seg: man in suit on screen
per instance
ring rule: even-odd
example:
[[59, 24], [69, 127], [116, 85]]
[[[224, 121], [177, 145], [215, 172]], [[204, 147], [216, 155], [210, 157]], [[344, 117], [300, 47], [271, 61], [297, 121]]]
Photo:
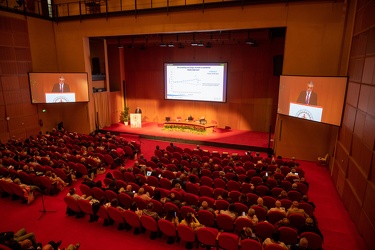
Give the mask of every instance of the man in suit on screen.
[[136, 115], [137, 114], [141, 114], [142, 112], [142, 111], [138, 106], [135, 110]]
[[70, 92], [70, 88], [68, 84], [66, 83], [65, 82], [65, 78], [62, 76], [60, 76], [59, 81], [58, 83], [54, 84], [52, 91], [53, 93], [57, 93], [59, 92], [61, 93], [66, 92]]
[[313, 91], [314, 83], [311, 81], [307, 83], [307, 90], [301, 92], [297, 100], [297, 104], [298, 103], [309, 105], [317, 105], [317, 94], [314, 92]]

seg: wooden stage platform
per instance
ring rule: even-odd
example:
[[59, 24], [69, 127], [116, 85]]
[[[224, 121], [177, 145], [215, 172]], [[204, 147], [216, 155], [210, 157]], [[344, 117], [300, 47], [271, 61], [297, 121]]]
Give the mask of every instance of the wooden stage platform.
[[[142, 122], [142, 128], [131, 128], [130, 126], [126, 126], [122, 123], [116, 123], [98, 130], [104, 132], [110, 131], [113, 134], [123, 134], [132, 135], [141, 138], [164, 141], [178, 142], [196, 145], [203, 145], [228, 148], [264, 152], [270, 152], [273, 148], [273, 134], [265, 132], [238, 130], [219, 128], [215, 128], [212, 133], [200, 134], [196, 134], [187, 132], [173, 131], [167, 131], [163, 129], [165, 123], [147, 122]], [[207, 126], [213, 129], [212, 125], [206, 125], [196, 124], [202, 126]]]

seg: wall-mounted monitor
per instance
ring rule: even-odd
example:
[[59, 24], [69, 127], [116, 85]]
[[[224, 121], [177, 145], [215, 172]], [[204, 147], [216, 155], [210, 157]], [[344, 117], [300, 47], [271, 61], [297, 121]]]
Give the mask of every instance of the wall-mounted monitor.
[[29, 72], [29, 83], [32, 103], [38, 104], [39, 103], [62, 103], [87, 102], [89, 101], [88, 86], [88, 77], [87, 73], [74, 73], [60, 72], [56, 73], [36, 72]]
[[341, 124], [343, 110], [347, 84], [347, 77], [328, 77], [306, 76], [292, 76], [282, 75], [280, 77], [280, 81], [278, 105], [278, 113], [312, 121], [325, 123], [340, 126]]
[[227, 78], [227, 63], [164, 63], [164, 76], [165, 98], [167, 100], [178, 100], [197, 101], [220, 102], [226, 102]]

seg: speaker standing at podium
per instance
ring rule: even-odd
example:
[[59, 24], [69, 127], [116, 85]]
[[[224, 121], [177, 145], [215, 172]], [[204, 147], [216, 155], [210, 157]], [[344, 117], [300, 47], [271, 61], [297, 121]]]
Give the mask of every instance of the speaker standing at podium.
[[307, 89], [306, 91], [302, 91], [299, 96], [297, 100], [297, 104], [298, 103], [309, 105], [317, 105], [317, 94], [314, 92], [313, 91], [314, 83], [311, 81], [307, 83]]
[[55, 93], [62, 92], [60, 93], [66, 92], [70, 92], [70, 88], [68, 84], [65, 83], [65, 79], [62, 75], [59, 79], [59, 83], [54, 84], [53, 88], [51, 92]]
[[138, 114], [142, 114], [142, 112], [140, 108], [138, 106], [135, 110], [135, 113]]

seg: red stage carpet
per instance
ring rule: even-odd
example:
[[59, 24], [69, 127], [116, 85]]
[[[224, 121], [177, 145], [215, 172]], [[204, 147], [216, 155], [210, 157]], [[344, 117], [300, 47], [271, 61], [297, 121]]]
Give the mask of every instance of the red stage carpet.
[[[111, 133], [122, 134], [131, 134], [138, 135], [142, 138], [158, 140], [164, 140], [184, 143], [205, 145], [241, 149], [246, 150], [266, 152], [268, 150], [270, 133], [262, 132], [227, 129], [219, 128], [215, 128], [215, 132], [203, 135], [186, 132], [170, 131], [163, 131], [163, 123], [147, 122], [142, 122], [142, 128], [131, 128], [131, 126], [126, 126], [122, 123], [111, 124], [111, 126], [102, 128], [101, 131], [110, 131]], [[272, 141], [273, 135], [272, 133], [270, 147], [273, 148]]]

